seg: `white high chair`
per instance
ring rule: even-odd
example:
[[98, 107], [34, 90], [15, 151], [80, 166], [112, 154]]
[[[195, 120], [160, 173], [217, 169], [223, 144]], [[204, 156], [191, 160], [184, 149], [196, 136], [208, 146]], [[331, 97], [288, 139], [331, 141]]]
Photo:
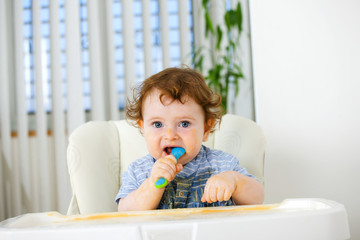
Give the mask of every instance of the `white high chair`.
[[[68, 167], [73, 194], [68, 211], [68, 215], [110, 212], [118, 211], [115, 201], [115, 197], [121, 185], [121, 175], [127, 168], [130, 162], [147, 154], [147, 148], [143, 137], [138, 129], [130, 125], [124, 120], [118, 121], [94, 121], [86, 123], [78, 127], [70, 136], [67, 154]], [[223, 118], [220, 127], [209, 138], [209, 140], [203, 144], [211, 148], [219, 149], [234, 155], [239, 159], [241, 166], [246, 168], [248, 172], [254, 175], [263, 183], [263, 177], [265, 146], [265, 138], [261, 129], [256, 123], [250, 120], [239, 116], [227, 114]]]

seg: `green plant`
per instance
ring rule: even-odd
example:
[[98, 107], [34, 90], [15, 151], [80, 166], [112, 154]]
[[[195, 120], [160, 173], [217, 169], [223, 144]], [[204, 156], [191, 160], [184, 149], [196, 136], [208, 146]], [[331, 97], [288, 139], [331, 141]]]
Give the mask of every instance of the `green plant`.
[[[214, 22], [209, 11], [211, 3], [207, 0], [202, 0], [202, 5], [205, 22], [205, 38], [210, 40], [211, 44], [210, 48], [206, 49], [203, 47], [196, 49], [193, 54], [193, 62], [194, 68], [199, 70], [204, 76], [209, 87], [222, 96], [222, 105], [226, 114], [227, 110], [228, 100], [227, 96], [230, 94], [230, 87], [234, 87], [235, 98], [238, 94], [239, 90], [239, 80], [244, 78], [243, 72], [239, 60], [240, 37], [242, 30], [242, 25], [243, 19], [241, 5], [239, 1], [235, 8], [226, 9], [223, 16], [223, 24], [218, 24], [214, 27]], [[209, 65], [205, 73], [204, 62], [204, 58], [210, 58]]]

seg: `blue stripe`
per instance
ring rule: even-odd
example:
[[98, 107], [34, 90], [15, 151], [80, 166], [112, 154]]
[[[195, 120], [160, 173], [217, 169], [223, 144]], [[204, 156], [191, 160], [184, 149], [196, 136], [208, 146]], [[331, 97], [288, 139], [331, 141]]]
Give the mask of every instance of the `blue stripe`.
[[[212, 176], [219, 173], [230, 170], [235, 171], [256, 179], [253, 175], [249, 174], [246, 169], [241, 167], [237, 158], [230, 154], [217, 150], [212, 149], [202, 146], [202, 147], [198, 155], [190, 162], [184, 166], [182, 171], [178, 174], [174, 180], [168, 184], [158, 207], [159, 209], [172, 208], [182, 208], [216, 206], [224, 206], [233, 205], [232, 200], [209, 204], [200, 202], [207, 180]], [[122, 185], [116, 197], [116, 202], [120, 198], [124, 198], [131, 192], [137, 189], [150, 175], [151, 169], [155, 161], [149, 154], [131, 163], [122, 178]]]

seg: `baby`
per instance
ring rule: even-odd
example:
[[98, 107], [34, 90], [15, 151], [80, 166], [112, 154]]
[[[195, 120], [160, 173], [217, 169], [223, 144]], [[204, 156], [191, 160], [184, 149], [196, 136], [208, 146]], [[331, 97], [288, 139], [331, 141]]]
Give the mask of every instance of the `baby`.
[[[221, 122], [222, 111], [221, 106], [221, 98], [208, 88], [202, 75], [195, 71], [188, 68], [168, 68], [150, 77], [143, 82], [133, 100], [128, 102], [126, 117], [139, 127], [145, 139], [149, 154], [131, 163], [122, 178], [122, 185], [116, 198], [119, 211], [198, 207], [235, 205], [246, 204], [261, 204], [264, 199], [264, 193], [263, 186], [250, 174], [244, 168], [240, 167], [238, 159], [230, 154], [203, 146], [202, 142], [206, 141], [211, 133], [215, 130], [215, 126]], [[180, 157], [177, 162], [171, 151], [175, 147], [185, 148], [185, 154]], [[168, 186], [159, 189], [155, 187], [155, 182], [160, 178], [167, 178]]]

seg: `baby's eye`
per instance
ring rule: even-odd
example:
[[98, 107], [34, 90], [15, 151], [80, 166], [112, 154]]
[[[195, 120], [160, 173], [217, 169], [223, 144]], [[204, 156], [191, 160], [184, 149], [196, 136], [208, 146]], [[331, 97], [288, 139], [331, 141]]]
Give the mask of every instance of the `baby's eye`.
[[155, 128], [161, 128], [162, 127], [162, 123], [160, 122], [154, 122], [153, 125]]
[[182, 121], [180, 124], [181, 127], [186, 128], [190, 126], [190, 123], [187, 121]]

